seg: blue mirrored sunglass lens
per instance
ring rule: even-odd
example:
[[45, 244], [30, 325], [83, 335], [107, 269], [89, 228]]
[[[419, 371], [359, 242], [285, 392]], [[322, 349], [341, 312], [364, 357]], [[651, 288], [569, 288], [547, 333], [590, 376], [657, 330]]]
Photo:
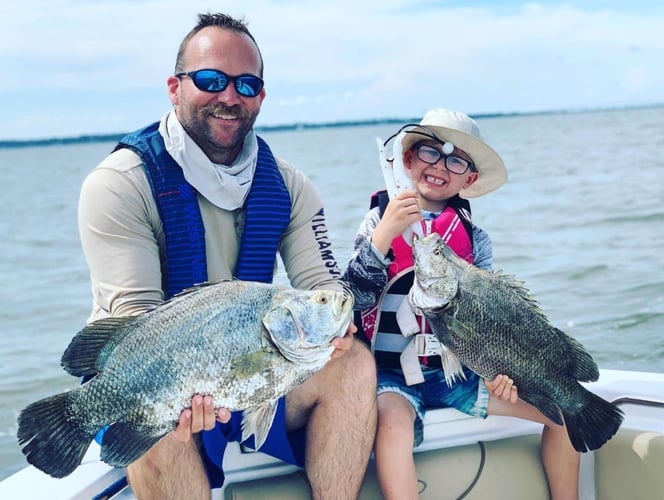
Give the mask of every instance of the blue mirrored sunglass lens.
[[253, 97], [258, 95], [262, 88], [262, 83], [260, 79], [250, 75], [238, 77], [235, 81], [235, 88], [238, 93], [245, 96], [249, 96]]
[[258, 95], [262, 89], [263, 83], [261, 79], [253, 75], [243, 75], [236, 77], [230, 77], [221, 71], [215, 70], [199, 70], [186, 74], [192, 77], [195, 85], [200, 90], [210, 92], [221, 92], [225, 90], [230, 82], [232, 81], [237, 92], [241, 95], [250, 97], [254, 97]]
[[224, 73], [212, 71], [198, 71], [193, 76], [193, 80], [196, 87], [201, 90], [209, 92], [219, 92], [224, 90], [228, 84], [228, 79]]

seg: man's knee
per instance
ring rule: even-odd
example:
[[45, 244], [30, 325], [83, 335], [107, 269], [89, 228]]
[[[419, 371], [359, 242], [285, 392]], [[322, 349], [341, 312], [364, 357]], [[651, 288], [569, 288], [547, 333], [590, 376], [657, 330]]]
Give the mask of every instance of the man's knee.
[[340, 376], [349, 387], [357, 387], [361, 392], [369, 394], [375, 398], [376, 384], [376, 367], [374, 358], [370, 351], [362, 342], [355, 340], [353, 346], [348, 355], [343, 358], [342, 368]]

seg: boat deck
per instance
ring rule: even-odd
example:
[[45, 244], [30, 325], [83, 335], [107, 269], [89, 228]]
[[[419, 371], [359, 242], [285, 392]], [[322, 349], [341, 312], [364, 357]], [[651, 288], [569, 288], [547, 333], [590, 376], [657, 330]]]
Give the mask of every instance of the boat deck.
[[[548, 499], [548, 490], [539, 455], [541, 425], [508, 417], [489, 417], [485, 420], [467, 416], [453, 409], [428, 411], [424, 424], [425, 440], [415, 451], [415, 461], [422, 487], [420, 498], [441, 500], [461, 498], [476, 499]], [[618, 434], [598, 451], [582, 454], [580, 492], [582, 500], [650, 500], [664, 497], [664, 374], [602, 370], [599, 383], [587, 384], [589, 388], [608, 400], [617, 402], [625, 413], [626, 418]], [[32, 467], [27, 467], [0, 483], [0, 498], [63, 499], [134, 499], [131, 489], [125, 486], [123, 470], [111, 468], [98, 460], [99, 447], [94, 442], [83, 463], [72, 475], [60, 480], [53, 479]], [[237, 443], [230, 443], [223, 461], [227, 480], [224, 489], [213, 490], [213, 499], [266, 499], [310, 499], [310, 492], [305, 474], [297, 468], [260, 453], [244, 453]], [[373, 466], [371, 461], [359, 499], [368, 500], [381, 498]]]

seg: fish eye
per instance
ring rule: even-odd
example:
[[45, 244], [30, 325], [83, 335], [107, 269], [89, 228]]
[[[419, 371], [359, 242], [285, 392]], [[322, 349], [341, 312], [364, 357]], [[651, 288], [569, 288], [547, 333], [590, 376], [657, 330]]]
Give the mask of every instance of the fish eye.
[[433, 254], [436, 256], [438, 256], [442, 254], [442, 252], [440, 248], [438, 247], [433, 250]]
[[327, 304], [328, 302], [328, 297], [325, 295], [323, 295], [318, 298], [318, 302], [321, 304]]

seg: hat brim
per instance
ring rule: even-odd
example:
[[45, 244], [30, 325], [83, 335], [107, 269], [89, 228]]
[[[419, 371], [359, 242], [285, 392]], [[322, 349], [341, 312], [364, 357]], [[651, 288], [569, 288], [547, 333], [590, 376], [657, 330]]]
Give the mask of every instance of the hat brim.
[[462, 198], [475, 198], [490, 192], [502, 186], [507, 180], [507, 172], [503, 161], [494, 149], [474, 136], [458, 130], [445, 127], [428, 125], [426, 126], [416, 126], [408, 130], [402, 141], [402, 151], [406, 151], [418, 142], [427, 140], [425, 136], [431, 137], [432, 131], [437, 140], [451, 143], [468, 154], [472, 160], [479, 173], [478, 179], [469, 187], [461, 190], [459, 194]]

